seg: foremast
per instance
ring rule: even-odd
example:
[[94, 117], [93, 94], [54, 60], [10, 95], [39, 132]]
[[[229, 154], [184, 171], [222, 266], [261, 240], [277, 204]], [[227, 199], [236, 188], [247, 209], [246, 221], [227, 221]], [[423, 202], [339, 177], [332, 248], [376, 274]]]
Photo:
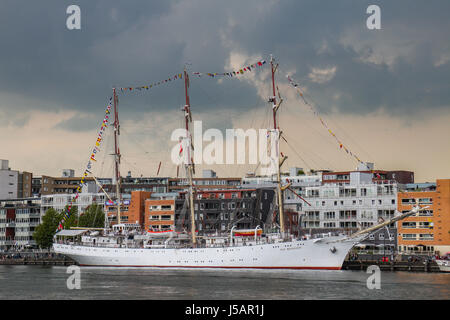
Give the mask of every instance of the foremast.
[[116, 89], [113, 87], [113, 94], [114, 116], [114, 152], [115, 172], [114, 172], [116, 183], [116, 188], [117, 210], [117, 221], [119, 225], [121, 222], [121, 205], [120, 180], [120, 158], [121, 158], [119, 146], [119, 141], [120, 129], [118, 113], [118, 97], [116, 93]]
[[185, 121], [186, 136], [182, 145], [184, 157], [184, 163], [187, 177], [189, 181], [189, 204], [190, 212], [191, 228], [192, 242], [193, 246], [196, 246], [197, 240], [196, 235], [195, 220], [194, 203], [193, 180], [194, 166], [192, 156], [192, 143], [190, 130], [189, 123], [193, 122], [190, 109], [190, 102], [188, 88], [189, 90], [189, 79], [188, 74], [185, 67], [184, 71], [185, 87], [185, 105], [183, 109], [184, 113]]

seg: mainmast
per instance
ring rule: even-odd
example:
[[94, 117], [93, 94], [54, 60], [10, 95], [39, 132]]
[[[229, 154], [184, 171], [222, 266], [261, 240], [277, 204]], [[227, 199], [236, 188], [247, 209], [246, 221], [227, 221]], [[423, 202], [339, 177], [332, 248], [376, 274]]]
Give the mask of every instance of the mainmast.
[[283, 205], [283, 193], [282, 193], [284, 189], [281, 185], [281, 178], [280, 169], [283, 163], [287, 158], [281, 154], [282, 160], [280, 157], [279, 142], [282, 133], [277, 126], [277, 119], [276, 115], [277, 111], [281, 104], [283, 100], [280, 96], [280, 102], [277, 103], [276, 92], [275, 78], [275, 74], [278, 64], [275, 65], [273, 57], [271, 55], [271, 61], [272, 87], [272, 97], [270, 97], [268, 101], [272, 103], [273, 118], [273, 122], [274, 126], [271, 137], [272, 139], [272, 143], [275, 143], [276, 159], [275, 167], [277, 179], [277, 190], [278, 204], [280, 224], [280, 231], [283, 239], [285, 235], [285, 229]]
[[193, 178], [193, 166], [191, 153], [192, 147], [191, 135], [189, 129], [189, 124], [192, 120], [190, 108], [190, 103], [188, 90], [189, 86], [189, 78], [186, 69], [184, 69], [185, 89], [185, 105], [183, 109], [185, 117], [186, 137], [182, 145], [184, 150], [184, 162], [187, 176], [189, 180], [189, 204], [191, 216], [191, 226], [192, 242], [195, 247], [197, 241], [195, 231], [195, 216], [194, 211]]
[[118, 224], [122, 223], [121, 222], [121, 211], [120, 213], [121, 205], [120, 182], [120, 173], [119, 169], [120, 161], [120, 150], [118, 146], [118, 137], [120, 134], [120, 129], [118, 113], [118, 97], [116, 93], [116, 89], [113, 87], [113, 92], [114, 114], [114, 150], [115, 170], [116, 190], [117, 208], [117, 212]]

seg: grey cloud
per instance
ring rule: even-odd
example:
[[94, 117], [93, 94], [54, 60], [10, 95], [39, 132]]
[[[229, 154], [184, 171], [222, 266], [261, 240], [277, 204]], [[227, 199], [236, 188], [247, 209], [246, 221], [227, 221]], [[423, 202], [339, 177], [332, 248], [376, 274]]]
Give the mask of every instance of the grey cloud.
[[[382, 30], [370, 31], [365, 28], [367, 1], [255, 1], [208, 1], [204, 0], [178, 1], [67, 1], [48, 0], [39, 2], [19, 1], [3, 1], [0, 17], [0, 92], [19, 94], [39, 102], [34, 105], [46, 110], [69, 109], [100, 117], [114, 86], [134, 86], [147, 84], [180, 72], [188, 61], [190, 71], [221, 72], [231, 52], [236, 51], [251, 55], [274, 55], [280, 62], [280, 70], [298, 70], [294, 77], [300, 79], [321, 107], [320, 112], [327, 112], [334, 108], [346, 113], [367, 113], [383, 107], [394, 115], [425, 108], [441, 108], [449, 105], [450, 61], [444, 57], [450, 53], [447, 36], [450, 23], [446, 17], [450, 4], [444, 1], [433, 1], [425, 3], [418, 1], [378, 1], [382, 11]], [[227, 79], [220, 85], [216, 80], [191, 78], [191, 97], [193, 110], [203, 111], [229, 108], [236, 110], [253, 108], [259, 99], [256, 88], [246, 82]], [[148, 110], [178, 110], [183, 104], [183, 82], [179, 81], [141, 93], [120, 96], [120, 115], [131, 119]], [[69, 4], [79, 4], [82, 12], [82, 31], [68, 31], [65, 26], [65, 10]], [[312, 69], [326, 69], [336, 67], [336, 72], [328, 82], [316, 83], [307, 78]], [[366, 61], [375, 54], [389, 56], [389, 64]], [[20, 105], [9, 108], [22, 112], [27, 110], [27, 106]], [[413, 32], [405, 33], [404, 28], [411, 28]]]

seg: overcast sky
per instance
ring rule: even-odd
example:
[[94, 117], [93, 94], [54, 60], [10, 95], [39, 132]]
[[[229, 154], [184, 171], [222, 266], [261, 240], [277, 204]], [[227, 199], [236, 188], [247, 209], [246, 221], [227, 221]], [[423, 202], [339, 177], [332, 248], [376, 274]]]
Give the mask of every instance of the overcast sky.
[[[416, 171], [416, 180], [431, 181], [437, 178], [450, 178], [449, 159], [450, 81], [450, 1], [336, 1], [268, 0], [222, 1], [202, 0], [180, 1], [102, 1], [49, 1], [0, 0], [0, 134], [2, 138], [0, 158], [10, 160], [11, 169], [32, 171], [34, 175], [59, 175], [63, 168], [72, 168], [81, 174], [89, 157], [112, 87], [147, 85], [180, 73], [186, 64], [190, 72], [226, 72], [274, 56], [280, 65], [277, 76], [281, 92], [286, 98], [280, 118], [290, 142], [285, 151], [290, 156], [287, 165], [318, 169], [351, 170], [356, 166], [355, 160], [340, 150], [335, 141], [287, 83], [286, 74], [293, 76], [312, 100], [323, 118], [345, 145], [363, 160], [374, 162], [378, 169]], [[121, 143], [124, 160], [122, 172], [130, 170], [135, 174], [154, 175], [159, 161], [164, 161], [162, 175], [172, 175], [177, 172], [168, 162], [173, 144], [170, 140], [170, 131], [182, 125], [183, 81], [175, 81], [144, 92], [120, 94], [120, 117], [123, 128]], [[268, 65], [238, 79], [191, 78], [191, 100], [194, 119], [203, 119], [205, 128], [259, 127], [264, 124], [269, 106], [266, 101], [270, 85]], [[81, 30], [68, 30], [66, 9], [71, 3], [81, 7]], [[381, 9], [381, 30], [368, 30], [366, 7], [376, 3]], [[221, 175], [242, 175], [252, 168], [211, 166]]]

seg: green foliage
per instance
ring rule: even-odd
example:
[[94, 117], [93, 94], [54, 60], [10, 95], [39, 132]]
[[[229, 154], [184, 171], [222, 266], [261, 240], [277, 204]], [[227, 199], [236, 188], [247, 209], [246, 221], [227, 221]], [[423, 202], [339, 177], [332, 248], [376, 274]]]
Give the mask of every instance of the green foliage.
[[97, 204], [92, 204], [94, 205], [89, 206], [84, 213], [82, 213], [79, 219], [79, 227], [101, 228], [104, 227], [105, 215], [101, 206]]
[[[33, 237], [40, 248], [50, 248], [53, 242], [53, 238], [60, 222], [63, 218], [68, 207], [67, 205], [66, 208], [61, 212], [57, 212], [55, 209], [51, 208], [46, 211], [42, 219], [42, 223], [36, 227]], [[69, 229], [72, 227], [95, 227], [100, 228], [104, 227], [104, 223], [105, 215], [101, 206], [94, 204], [87, 208], [85, 212], [78, 217], [78, 211], [76, 206], [73, 206], [70, 211], [70, 215], [63, 225], [63, 229]]]
[[303, 170], [298, 170], [297, 174], [300, 175], [304, 175], [305, 174]]
[[44, 248], [48, 248], [52, 246], [53, 241], [53, 237], [56, 232], [58, 225], [62, 218], [61, 214], [52, 208], [47, 210], [42, 219], [42, 223], [36, 227], [34, 234], [33, 232], [33, 237], [39, 247]]
[[[56, 232], [60, 222], [62, 220], [67, 209], [67, 205], [63, 212], [59, 212], [52, 208], [48, 209], [45, 213], [42, 219], [42, 223], [36, 227], [33, 237], [39, 247], [44, 248], [51, 248], [53, 241], [53, 237]], [[63, 229], [69, 229], [73, 226], [76, 226], [78, 222], [77, 219], [77, 207], [73, 206], [70, 211], [70, 216], [63, 225]]]

